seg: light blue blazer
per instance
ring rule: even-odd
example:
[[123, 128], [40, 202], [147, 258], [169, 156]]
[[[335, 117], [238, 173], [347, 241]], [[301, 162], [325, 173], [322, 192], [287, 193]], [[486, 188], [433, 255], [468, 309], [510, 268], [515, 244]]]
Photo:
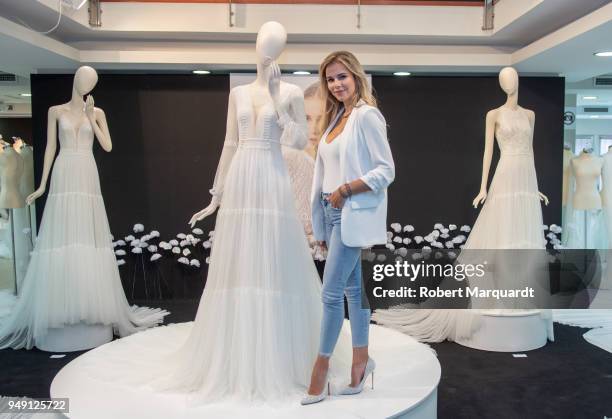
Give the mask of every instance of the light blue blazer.
[[[395, 168], [387, 136], [386, 121], [378, 109], [360, 100], [350, 115], [343, 131], [343, 135], [339, 144], [340, 154], [340, 167], [343, 183], [360, 178], [372, 191], [356, 194], [345, 201], [341, 218], [341, 240], [348, 247], [369, 247], [374, 245], [387, 243], [387, 188], [395, 178]], [[325, 241], [324, 209], [320, 200], [325, 169], [319, 153], [316, 159], [311, 197], [312, 211], [312, 224], [314, 236], [317, 241]], [[344, 111], [340, 111], [323, 135], [321, 141], [325, 141], [327, 136]]]

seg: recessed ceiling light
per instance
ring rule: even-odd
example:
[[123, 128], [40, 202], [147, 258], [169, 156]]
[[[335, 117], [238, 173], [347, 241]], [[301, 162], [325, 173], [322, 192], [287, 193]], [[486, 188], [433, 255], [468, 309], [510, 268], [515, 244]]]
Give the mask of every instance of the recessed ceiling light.
[[398, 76], [410, 76], [411, 74], [410, 72], [400, 71], [396, 72], [394, 72], [393, 75]]
[[596, 96], [585, 96], [584, 95], [583, 100], [596, 100], [599, 98]]
[[598, 52], [594, 53], [595, 56], [602, 57], [612, 57], [612, 51], [601, 51], [603, 52]]
[[210, 74], [210, 71], [206, 70], [193, 70], [193, 74], [203, 75], [207, 75]]
[[20, 96], [25, 97], [30, 97], [33, 95], [30, 93], [21, 93]]
[[312, 73], [308, 71], [294, 71], [293, 74], [296, 75], [309, 75]]
[[590, 118], [595, 119], [599, 118], [599, 116], [597, 115], [591, 115]]

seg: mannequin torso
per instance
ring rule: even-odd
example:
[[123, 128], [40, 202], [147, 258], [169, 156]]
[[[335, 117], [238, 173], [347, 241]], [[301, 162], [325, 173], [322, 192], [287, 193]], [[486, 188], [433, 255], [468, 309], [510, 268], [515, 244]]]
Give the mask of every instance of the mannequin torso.
[[571, 165], [572, 173], [575, 177], [576, 181], [576, 187], [573, 200], [573, 206], [575, 210], [590, 210], [602, 208], [602, 203], [600, 195], [598, 191], [597, 184], [602, 172], [603, 161], [601, 158], [593, 156], [587, 153], [582, 153], [581, 155], [571, 160]]
[[19, 187], [24, 169], [24, 165], [21, 156], [10, 146], [0, 147], [0, 208], [21, 208], [25, 206], [25, 200], [20, 191]]

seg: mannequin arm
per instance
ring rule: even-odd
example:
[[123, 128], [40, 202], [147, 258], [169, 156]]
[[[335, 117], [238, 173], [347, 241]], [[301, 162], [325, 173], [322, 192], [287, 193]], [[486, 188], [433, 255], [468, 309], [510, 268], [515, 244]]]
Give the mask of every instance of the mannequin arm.
[[47, 142], [44, 157], [43, 171], [42, 176], [41, 183], [38, 189], [28, 196], [26, 200], [27, 205], [30, 205], [45, 192], [49, 174], [54, 160], [57, 148], [57, 121], [59, 110], [57, 107], [51, 107], [48, 112]]
[[[533, 143], [533, 139], [535, 124], [535, 114], [532, 110], [527, 110], [527, 114], [528, 118], [531, 128], [532, 141]], [[550, 201], [548, 197], [539, 191], [538, 193], [540, 201], [544, 202], [545, 205], [548, 206]]]
[[210, 203], [207, 207], [193, 215], [188, 223], [193, 227], [197, 221], [201, 220], [212, 214], [220, 205], [226, 176], [232, 160], [237, 148], [239, 135], [236, 111], [236, 107], [234, 90], [230, 91], [226, 127], [226, 134], [222, 152], [215, 176], [212, 189], [210, 191], [212, 198]]
[[488, 111], [486, 118], [485, 147], [483, 159], [483, 167], [481, 185], [480, 191], [477, 197], [473, 200], [473, 205], [475, 209], [487, 199], [487, 191], [488, 181], [493, 152], [496, 119], [497, 113], [496, 111]]
[[109, 153], [112, 149], [112, 142], [105, 114], [102, 109], [94, 107], [94, 101], [93, 96], [89, 95], [86, 101], [86, 114], [94, 131], [94, 133], [103, 149]]
[[279, 125], [284, 129], [280, 140], [283, 145], [297, 149], [303, 150], [308, 143], [308, 128], [304, 102], [303, 93], [296, 88], [289, 96], [286, 106], [287, 110], [282, 110], [282, 103], [280, 111], [277, 107], [277, 112], [279, 115]]

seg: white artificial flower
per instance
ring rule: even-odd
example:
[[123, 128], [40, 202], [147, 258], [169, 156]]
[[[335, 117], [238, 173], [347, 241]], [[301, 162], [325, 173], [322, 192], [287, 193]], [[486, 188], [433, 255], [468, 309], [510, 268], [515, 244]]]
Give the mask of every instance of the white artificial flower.
[[179, 233], [175, 236], [179, 239], [181, 239], [181, 240], [186, 238], [186, 235], [183, 233]]
[[159, 244], [159, 245], [161, 248], [165, 248], [168, 244], [168, 243], [164, 241], [160, 241]]
[[148, 247], [149, 244], [145, 241], [141, 241], [138, 246], [142, 248], [144, 248]]
[[434, 237], [433, 237], [430, 235], [429, 235], [425, 237], [424, 236], [424, 240], [430, 243], [434, 241], [435, 241]]
[[447, 228], [443, 228], [443, 229], [439, 231], [443, 234], [448, 234], [450, 230]]
[[140, 239], [140, 240], [145, 242], [150, 240], [152, 237], [149, 235], [143, 235]]
[[115, 250], [115, 255], [120, 256], [124, 256], [126, 255], [126, 251], [121, 249], [116, 251]]
[[401, 256], [397, 256], [394, 261], [396, 262], [400, 262], [400, 264], [403, 260], [403, 259]]
[[139, 233], [144, 231], [144, 227], [143, 224], [138, 223], [133, 226], [133, 232], [135, 233]]
[[211, 247], [211, 242], [209, 241], [204, 241], [203, 243], [203, 247], [207, 249]]
[[467, 233], [471, 232], [471, 227], [467, 225], [463, 225], [460, 230], [461, 231]]
[[203, 235], [204, 233], [202, 229], [198, 228], [194, 228], [192, 231], [194, 234], [199, 235]]
[[440, 249], [444, 248], [444, 245], [440, 242], [436, 241], [432, 243], [432, 246]]
[[181, 249], [178, 247], [173, 247], [172, 249], [172, 253], [176, 254], [180, 254], [181, 253]]
[[188, 248], [184, 248], [182, 253], [184, 256], [188, 256], [192, 253], [191, 252]]
[[157, 251], [157, 246], [153, 245], [149, 245], [151, 246], [148, 246], [147, 250], [151, 253], [156, 253]]
[[395, 250], [395, 246], [391, 243], [387, 243], [385, 247], [390, 250], [392, 251]]
[[439, 223], [437, 223], [434, 225], [434, 229], [439, 230], [445, 229], [444, 228], [443, 224]]
[[452, 239], [453, 243], [458, 244], [459, 244], [463, 243], [466, 239], [467, 238], [463, 235], [459, 235]]
[[416, 236], [414, 239], [415, 243], [418, 244], [422, 243], [424, 240], [425, 239], [421, 236]]
[[400, 236], [396, 236], [395, 238], [394, 236], [393, 242], [401, 244], [402, 242], [402, 238]]
[[373, 262], [376, 258], [376, 254], [370, 250], [369, 250], [365, 252], [364, 253], [364, 258], [369, 262]]
[[447, 241], [445, 244], [446, 248], [450, 249], [454, 248], [455, 243], [452, 241]]
[[131, 241], [135, 240], [135, 237], [133, 235], [129, 235], [125, 237], [125, 241], [127, 242], [131, 242]]
[[412, 243], [412, 239], [408, 238], [404, 238], [403, 240], [403, 244], [408, 245], [411, 243]]
[[190, 241], [186, 239], [185, 239], [181, 241], [179, 245], [181, 246], [179, 247], [184, 247], [190, 244]]
[[402, 232], [401, 231], [402, 228], [400, 223], [392, 223], [390, 226], [392, 230], [396, 233]]
[[210, 257], [207, 257], [205, 260], [206, 264], [209, 264], [210, 262]]
[[449, 230], [452, 231], [456, 230], [457, 229], [457, 225], [451, 224], [449, 226]]
[[449, 234], [445, 233], [446, 234], [441, 234], [439, 237], [443, 239], [447, 239], [451, 236]]
[[387, 241], [390, 242], [392, 240], [393, 236], [393, 232], [389, 231], [387, 233]]
[[435, 230], [430, 233], [430, 236], [435, 238], [437, 239], [440, 235], [441, 234], [439, 230]]
[[382, 254], [379, 254], [376, 258], [376, 260], [380, 262], [384, 262], [386, 259], [386, 255]]
[[134, 247], [131, 252], [135, 254], [142, 254], [142, 248], [138, 247]]
[[125, 265], [126, 261], [125, 263], [125, 260], [121, 259], [119, 260], [117, 260], [117, 265], [120, 266]]
[[408, 233], [416, 231], [415, 230], [415, 228], [411, 225], [406, 225], [403, 229], [404, 232], [408, 232]]
[[557, 234], [561, 234], [563, 230], [560, 226], [554, 224], [552, 225], [551, 225], [550, 229], [553, 233]]
[[157, 238], [161, 236], [160, 235], [159, 231], [154, 230], [149, 233], [149, 236], [153, 238]]
[[189, 265], [189, 261], [186, 257], [182, 257], [178, 259], [178, 262], [185, 265]]
[[140, 240], [139, 239], [135, 239], [130, 242], [130, 246], [134, 247], [138, 247], [140, 243]]
[[403, 257], [406, 257], [408, 253], [408, 250], [406, 248], [402, 247], [398, 249], [397, 249], [396, 253]]
[[115, 242], [113, 242], [112, 245], [113, 248], [117, 247], [117, 243]]
[[151, 256], [150, 261], [153, 262], [161, 258], [162, 257], [161, 254], [157, 253], [156, 253]]
[[127, 243], [123, 240], [119, 240], [116, 242], [118, 246], [125, 246], [126, 244]]
[[200, 267], [200, 263], [199, 260], [195, 259], [193, 259], [190, 261], [190, 265], [198, 268]]
[[548, 233], [546, 236], [547, 238], [552, 239], [556, 238], [556, 235], [555, 234], [551, 232], [552, 233]]
[[186, 236], [186, 240], [192, 241], [192, 239], [193, 241], [195, 237], [191, 234], [187, 234]]
[[169, 241], [169, 244], [173, 246], [178, 246], [179, 244], [179, 242], [175, 239], [173, 239]]
[[429, 251], [433, 250], [432, 249], [432, 248], [428, 246], [424, 246], [423, 245], [422, 250]]
[[447, 256], [451, 259], [453, 259], [457, 258], [457, 254], [454, 252], [448, 252]]
[[414, 260], [418, 260], [423, 258], [422, 254], [420, 253], [413, 253], [412, 255], [412, 259]]

